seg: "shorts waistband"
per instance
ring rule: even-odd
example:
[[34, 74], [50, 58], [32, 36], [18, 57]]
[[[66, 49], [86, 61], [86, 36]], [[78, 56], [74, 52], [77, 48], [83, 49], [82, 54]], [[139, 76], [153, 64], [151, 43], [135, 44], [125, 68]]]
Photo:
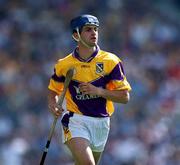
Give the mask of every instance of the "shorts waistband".
[[75, 115], [78, 116], [84, 116], [92, 118], [97, 118], [101, 119], [105, 118], [109, 118], [111, 116], [93, 116], [81, 114], [69, 111], [68, 112], [69, 115], [67, 116], [71, 117]]

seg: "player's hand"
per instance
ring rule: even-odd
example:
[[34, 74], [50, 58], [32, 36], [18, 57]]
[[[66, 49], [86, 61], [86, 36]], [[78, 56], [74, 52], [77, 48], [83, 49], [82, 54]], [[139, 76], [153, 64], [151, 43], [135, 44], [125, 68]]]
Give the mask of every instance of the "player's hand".
[[100, 95], [101, 89], [101, 88], [95, 86], [89, 83], [81, 83], [80, 85], [79, 83], [80, 92], [84, 93], [82, 94], [96, 95]]
[[49, 108], [51, 112], [54, 116], [55, 117], [57, 118], [61, 116], [63, 112], [64, 111], [62, 107], [61, 107], [56, 103], [51, 103], [53, 104], [49, 104]]

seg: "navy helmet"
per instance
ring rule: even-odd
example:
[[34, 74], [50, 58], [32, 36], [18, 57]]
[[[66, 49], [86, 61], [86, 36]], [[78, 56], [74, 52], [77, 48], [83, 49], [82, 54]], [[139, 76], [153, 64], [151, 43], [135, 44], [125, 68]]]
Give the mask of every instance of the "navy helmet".
[[93, 25], [99, 27], [99, 22], [97, 18], [95, 16], [86, 14], [85, 15], [81, 15], [72, 19], [70, 23], [71, 28], [72, 32], [76, 32], [78, 28], [79, 31], [81, 31], [82, 27], [86, 25]]

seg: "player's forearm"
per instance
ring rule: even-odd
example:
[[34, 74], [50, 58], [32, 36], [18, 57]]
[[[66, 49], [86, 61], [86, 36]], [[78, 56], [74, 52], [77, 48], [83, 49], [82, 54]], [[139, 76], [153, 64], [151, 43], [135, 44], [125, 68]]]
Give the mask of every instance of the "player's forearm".
[[106, 99], [110, 100], [114, 102], [122, 103], [126, 104], [129, 100], [129, 94], [128, 90], [109, 90], [98, 87], [95, 86], [89, 83], [81, 83], [79, 86], [80, 90], [83, 94], [96, 95], [97, 95]]
[[48, 106], [49, 106], [56, 103], [56, 99], [55, 99], [57, 95], [57, 93], [53, 91], [49, 90], [48, 93]]
[[50, 111], [54, 116], [58, 118], [62, 113], [63, 111], [62, 107], [59, 107], [58, 103], [57, 105], [58, 94], [56, 92], [49, 90], [48, 97], [48, 106]]
[[126, 104], [129, 100], [130, 99], [129, 92], [126, 90], [115, 90], [113, 91], [101, 88], [99, 88], [98, 91], [98, 95], [106, 99], [110, 100], [114, 102]]

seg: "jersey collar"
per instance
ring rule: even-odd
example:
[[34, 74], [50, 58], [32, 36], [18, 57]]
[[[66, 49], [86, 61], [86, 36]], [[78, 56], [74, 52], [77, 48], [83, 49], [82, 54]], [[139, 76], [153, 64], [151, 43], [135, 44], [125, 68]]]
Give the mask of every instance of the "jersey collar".
[[84, 62], [89, 62], [97, 55], [99, 50], [99, 46], [96, 46], [96, 49], [88, 59], [86, 59], [86, 60], [80, 57], [78, 51], [77, 52], [78, 47], [76, 47], [72, 54], [73, 56], [74, 57], [78, 59], [79, 61]]

